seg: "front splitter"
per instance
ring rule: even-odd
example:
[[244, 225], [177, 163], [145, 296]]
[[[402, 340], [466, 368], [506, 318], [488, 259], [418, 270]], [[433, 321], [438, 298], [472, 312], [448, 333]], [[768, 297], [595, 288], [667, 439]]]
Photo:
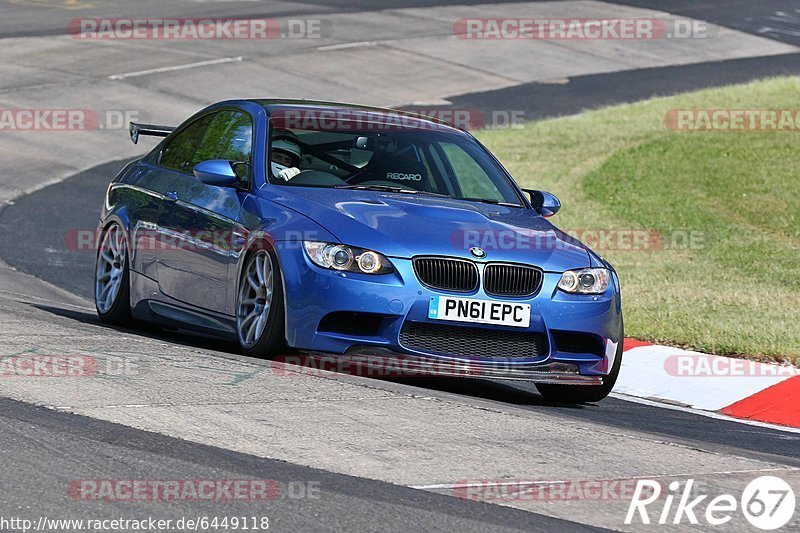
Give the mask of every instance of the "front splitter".
[[387, 349], [358, 347], [350, 350], [344, 354], [334, 354], [315, 352], [281, 357], [275, 360], [283, 363], [300, 367], [313, 371], [326, 371], [359, 376], [385, 379], [421, 377], [451, 377], [514, 380], [546, 384], [603, 385], [603, 377], [580, 375], [577, 365], [562, 362], [536, 363], [514, 363], [486, 360], [460, 360], [399, 353]]

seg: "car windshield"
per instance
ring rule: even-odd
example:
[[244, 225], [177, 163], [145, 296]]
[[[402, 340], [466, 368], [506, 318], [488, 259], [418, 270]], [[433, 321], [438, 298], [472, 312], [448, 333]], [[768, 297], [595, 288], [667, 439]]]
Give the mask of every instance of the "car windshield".
[[465, 135], [445, 130], [367, 125], [338, 121], [335, 127], [287, 128], [285, 122], [271, 119], [268, 174], [271, 183], [287, 186], [346, 188], [446, 197], [507, 205], [521, 206], [521, 201], [511, 182], [493, 158], [476, 142]]

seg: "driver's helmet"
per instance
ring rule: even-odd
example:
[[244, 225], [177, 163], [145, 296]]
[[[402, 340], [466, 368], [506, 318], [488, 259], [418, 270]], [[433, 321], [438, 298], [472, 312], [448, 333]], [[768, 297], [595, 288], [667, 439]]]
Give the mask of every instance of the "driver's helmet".
[[[302, 154], [298, 139], [293, 133], [286, 131], [282, 131], [274, 134], [270, 149], [274, 152], [278, 152], [291, 157], [292, 162], [289, 167], [298, 166], [301, 160]], [[282, 169], [287, 167], [286, 165], [279, 164], [273, 161], [273, 164], [278, 164]]]

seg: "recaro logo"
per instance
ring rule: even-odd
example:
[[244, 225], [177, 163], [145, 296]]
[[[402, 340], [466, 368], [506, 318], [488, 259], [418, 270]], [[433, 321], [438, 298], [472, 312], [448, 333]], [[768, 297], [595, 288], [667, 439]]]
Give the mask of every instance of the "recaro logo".
[[423, 177], [419, 174], [394, 173], [393, 173], [387, 173], [386, 178], [392, 180], [404, 180], [421, 181]]

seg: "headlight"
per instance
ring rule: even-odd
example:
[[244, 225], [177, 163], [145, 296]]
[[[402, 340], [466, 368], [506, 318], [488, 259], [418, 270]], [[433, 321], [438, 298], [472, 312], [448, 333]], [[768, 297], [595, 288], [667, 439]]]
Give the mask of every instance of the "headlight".
[[390, 261], [383, 255], [373, 251], [340, 244], [311, 241], [303, 241], [305, 251], [309, 258], [314, 264], [323, 268], [368, 274], [385, 274], [393, 271], [394, 269]]
[[573, 270], [564, 272], [558, 284], [558, 288], [565, 292], [577, 294], [600, 294], [605, 292], [609, 286], [610, 278], [610, 271], [604, 268], [585, 268], [587, 269]]

